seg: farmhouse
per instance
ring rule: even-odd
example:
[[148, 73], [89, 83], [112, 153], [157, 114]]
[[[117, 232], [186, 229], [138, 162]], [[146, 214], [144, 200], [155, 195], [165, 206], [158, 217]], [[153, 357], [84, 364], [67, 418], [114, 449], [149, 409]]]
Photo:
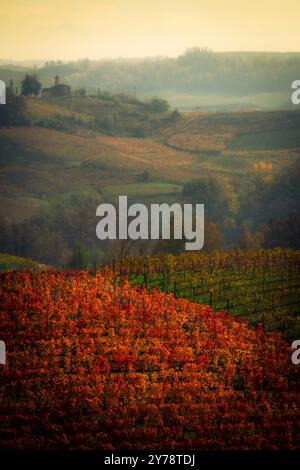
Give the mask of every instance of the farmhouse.
[[71, 96], [71, 87], [68, 85], [64, 84], [60, 84], [59, 79], [60, 78], [56, 75], [54, 79], [54, 86], [47, 88], [43, 88], [42, 91], [42, 97], [54, 97]]

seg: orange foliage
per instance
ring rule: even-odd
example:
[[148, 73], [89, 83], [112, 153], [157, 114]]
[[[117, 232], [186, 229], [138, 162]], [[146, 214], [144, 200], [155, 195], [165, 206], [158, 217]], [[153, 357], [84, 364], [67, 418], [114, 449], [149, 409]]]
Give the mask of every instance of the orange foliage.
[[260, 161], [260, 162], [253, 164], [253, 170], [263, 171], [267, 172], [271, 172], [273, 170], [273, 166], [272, 163], [267, 162], [263, 161]]
[[58, 273], [13, 273], [1, 274], [1, 310], [0, 315], [1, 337], [6, 343], [8, 354], [8, 363], [0, 368], [1, 382], [1, 447], [19, 449], [182, 449], [271, 449], [299, 447], [299, 369], [291, 364], [289, 347], [279, 334], [263, 332], [261, 328], [251, 329], [245, 320], [237, 320], [224, 312], [214, 313], [209, 307], [192, 303], [155, 290], [148, 294], [144, 288], [130, 287], [127, 280], [117, 283], [110, 273], [92, 275], [86, 272]]

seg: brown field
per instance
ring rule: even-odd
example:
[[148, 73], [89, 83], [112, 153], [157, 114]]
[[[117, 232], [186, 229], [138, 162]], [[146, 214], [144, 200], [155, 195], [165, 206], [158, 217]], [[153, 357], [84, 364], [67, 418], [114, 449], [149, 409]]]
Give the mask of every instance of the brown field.
[[88, 114], [81, 112], [76, 111], [74, 112], [56, 103], [50, 103], [44, 100], [32, 99], [28, 99], [26, 102], [27, 110], [31, 116], [38, 119], [43, 118], [48, 118], [58, 114], [65, 117], [70, 117], [72, 116], [78, 119], [79, 117], [83, 121], [88, 121], [92, 118]]
[[273, 148], [299, 148], [300, 142], [293, 133], [297, 134], [300, 123], [300, 114], [298, 111], [262, 112], [250, 112], [218, 113], [210, 113], [198, 112], [190, 113], [183, 118], [177, 125], [162, 132], [158, 139], [179, 149], [198, 153], [217, 152], [222, 152], [232, 147], [236, 150], [244, 149], [254, 149], [266, 136], [271, 135], [269, 141], [263, 142], [264, 150], [270, 149], [269, 145], [275, 142], [274, 135], [277, 136], [277, 142]]
[[96, 134], [81, 136], [55, 130], [36, 127], [29, 128], [24, 127], [0, 128], [0, 139], [8, 140], [32, 150], [41, 151], [53, 156], [61, 158], [66, 161], [78, 162], [99, 160], [105, 162], [109, 167], [127, 170], [141, 171], [147, 169], [154, 176], [164, 181], [184, 181], [193, 177], [196, 164], [195, 158], [188, 154], [171, 149], [160, 143], [147, 139], [112, 137]]
[[216, 134], [215, 132], [205, 133], [186, 133], [182, 132], [174, 135], [167, 142], [178, 149], [184, 149], [193, 152], [209, 152], [214, 151], [219, 152], [225, 150], [227, 146], [234, 136], [233, 132], [219, 132]]

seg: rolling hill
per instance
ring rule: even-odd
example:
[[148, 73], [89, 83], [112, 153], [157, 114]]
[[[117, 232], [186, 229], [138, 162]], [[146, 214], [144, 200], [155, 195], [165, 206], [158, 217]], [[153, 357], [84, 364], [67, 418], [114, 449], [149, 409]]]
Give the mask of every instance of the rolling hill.
[[[74, 190], [93, 190], [106, 195], [110, 193], [104, 187], [115, 185], [117, 180], [119, 184], [135, 184], [144, 183], [143, 177], [155, 184], [167, 183], [180, 185], [189, 180], [204, 174], [229, 176], [237, 178], [251, 176], [256, 172], [276, 174], [295, 161], [299, 154], [300, 142], [299, 137], [300, 113], [291, 111], [280, 112], [222, 113], [195, 113], [184, 115], [174, 123], [155, 131], [152, 135], [146, 138], [138, 138], [107, 134], [86, 128], [85, 123], [93, 116], [87, 105], [87, 101], [83, 99], [82, 124], [66, 131], [61, 131], [43, 126], [0, 128], [1, 166], [1, 182], [6, 191], [5, 199], [16, 198], [35, 198], [46, 200], [54, 194], [65, 193]], [[41, 100], [28, 100], [31, 117], [35, 119], [42, 115], [55, 119], [57, 114], [70, 116], [70, 111], [64, 99], [60, 105]], [[157, 185], [153, 191], [154, 196], [159, 194]], [[80, 108], [80, 99], [76, 100], [78, 113]], [[166, 186], [161, 193], [166, 194]], [[147, 195], [151, 186], [147, 186]], [[136, 194], [141, 193], [141, 187]]]
[[[70, 215], [84, 199], [86, 207], [80, 209], [82, 214], [89, 213], [90, 237], [94, 237], [95, 209], [101, 201], [114, 202], [120, 193], [127, 194], [133, 202], [184, 202], [183, 188], [189, 181], [206, 176], [219, 178], [224, 187], [229, 187], [244, 211], [231, 221], [229, 241], [233, 244], [237, 224], [249, 217], [261, 223], [265, 222], [262, 208], [263, 194], [270, 187], [272, 199], [275, 193], [270, 186], [281, 174], [288, 174], [298, 161], [300, 153], [299, 129], [300, 113], [296, 111], [215, 113], [197, 112], [172, 116], [172, 112], [154, 112], [137, 103], [116, 100], [112, 103], [119, 117], [118, 125], [106, 132], [95, 127], [96, 115], [102, 112], [105, 116], [107, 100], [74, 97], [61, 100], [28, 99], [27, 104], [31, 125], [0, 127], [0, 182], [3, 190], [0, 199], [0, 217], [5, 226], [29, 222], [35, 217], [36, 233], [37, 238], [42, 223], [46, 237], [48, 220], [52, 228], [50, 240], [58, 230], [57, 221], [63, 218], [74, 217], [81, 220], [84, 215]], [[150, 119], [147, 137], [133, 137], [140, 114], [134, 115], [138, 106], [142, 115]], [[75, 232], [69, 226], [62, 229], [68, 232], [68, 250], [64, 249], [65, 231], [57, 243], [65, 253], [64, 260], [68, 258], [74, 247]], [[57, 248], [49, 248], [47, 258], [40, 258], [44, 252], [40, 246], [38, 253], [17, 252], [16, 255], [27, 256], [52, 264], [51, 253], [56, 253]], [[281, 206], [281, 216], [286, 216], [295, 206], [292, 202], [287, 190], [287, 196]], [[125, 131], [119, 127], [125, 120], [130, 106], [131, 112]], [[254, 202], [252, 212], [248, 214], [249, 198]], [[13, 227], [14, 236], [20, 232]], [[43, 223], [38, 219], [42, 212]], [[63, 127], [54, 128], [57, 123]], [[274, 207], [271, 200], [269, 206]]]
[[2, 436], [0, 449], [79, 450], [124, 450], [169, 448], [174, 452], [206, 449], [233, 450], [299, 449], [299, 369], [290, 362], [291, 348], [278, 333], [265, 333], [261, 326], [251, 329], [245, 320], [239, 320], [225, 312], [215, 312], [210, 307], [176, 298], [172, 295], [130, 286], [127, 280], [118, 284], [109, 271], [106, 275], [76, 272], [52, 272], [25, 275], [21, 273], [3, 275], [0, 290], [2, 301], [1, 329], [8, 353], [8, 364], [0, 369], [1, 377], [0, 395], [3, 413], [0, 430]]

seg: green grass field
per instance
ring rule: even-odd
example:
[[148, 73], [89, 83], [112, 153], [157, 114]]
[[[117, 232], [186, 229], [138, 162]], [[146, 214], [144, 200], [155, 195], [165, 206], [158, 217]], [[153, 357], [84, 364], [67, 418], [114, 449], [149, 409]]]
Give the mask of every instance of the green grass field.
[[35, 272], [44, 270], [49, 269], [49, 266], [37, 262], [30, 259], [26, 258], [19, 257], [3, 253], [0, 253], [0, 271], [2, 272], [16, 270], [30, 270]]
[[160, 195], [171, 194], [177, 194], [182, 192], [183, 186], [174, 184], [159, 182], [152, 182], [150, 183], [141, 183], [123, 184], [119, 184], [105, 186], [102, 190], [102, 194], [107, 197], [112, 198], [118, 197], [120, 195], [127, 195], [128, 197], [132, 197], [136, 196], [145, 197]]
[[260, 150], [283, 149], [297, 148], [300, 147], [300, 133], [298, 128], [293, 129], [280, 129], [261, 132], [254, 133], [244, 134], [238, 136], [230, 143], [229, 148], [232, 150]]

